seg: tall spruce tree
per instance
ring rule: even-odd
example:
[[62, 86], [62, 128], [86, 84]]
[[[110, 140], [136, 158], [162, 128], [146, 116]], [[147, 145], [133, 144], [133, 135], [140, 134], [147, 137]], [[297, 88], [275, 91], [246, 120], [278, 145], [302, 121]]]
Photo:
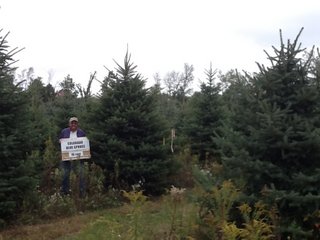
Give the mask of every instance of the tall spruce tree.
[[28, 150], [28, 143], [27, 138], [28, 134], [26, 114], [27, 112], [27, 108], [24, 94], [18, 84], [14, 84], [14, 70], [11, 66], [16, 49], [10, 51], [6, 39], [7, 35], [3, 36], [0, 36], [0, 107], [1, 111], [0, 120], [0, 202], [0, 226], [4, 224], [15, 217], [26, 193], [33, 187], [33, 181], [29, 173], [32, 169], [28, 168], [27, 163], [25, 162]]
[[277, 204], [280, 212], [279, 231], [284, 239], [318, 239], [319, 233], [315, 226], [319, 222], [320, 182], [320, 105], [319, 78], [313, 75], [310, 68], [310, 58], [303, 58], [304, 51], [298, 43], [299, 34], [293, 43], [289, 39], [287, 44], [283, 43], [282, 36], [280, 31], [281, 44], [280, 49], [274, 48], [275, 56], [267, 55], [271, 63], [271, 67], [266, 68], [262, 65], [258, 65], [261, 73], [246, 76], [246, 83], [237, 94], [238, 102], [233, 103], [235, 109], [233, 116], [236, 116], [224, 130], [223, 138], [217, 139], [224, 153], [223, 162], [228, 176], [239, 182], [240, 177], [244, 178], [246, 194], [256, 199], [262, 198], [273, 204]]
[[73, 78], [69, 75], [67, 75], [62, 82], [59, 83], [61, 88], [56, 94], [53, 104], [53, 110], [52, 108], [54, 118], [53, 121], [54, 123], [52, 127], [55, 128], [55, 134], [56, 140], [58, 135], [63, 128], [67, 127], [68, 121], [71, 116], [77, 116], [82, 109], [78, 109], [80, 108], [79, 102], [77, 98], [78, 94], [78, 91], [74, 82]]
[[140, 74], [136, 74], [136, 66], [130, 62], [130, 57], [127, 52], [125, 58], [123, 67], [117, 64], [117, 68], [115, 73], [110, 71], [103, 84], [99, 107], [94, 117], [96, 122], [95, 131], [92, 137], [92, 150], [95, 156], [94, 160], [105, 169], [107, 178], [115, 188], [129, 188], [133, 185], [138, 183], [143, 184], [143, 188], [149, 193], [156, 194], [162, 192], [169, 182], [167, 178], [171, 168], [171, 162], [168, 157], [166, 148], [162, 143], [163, 133], [166, 130], [162, 124], [161, 117], [156, 110], [154, 95], [149, 90], [145, 88], [145, 81]]
[[201, 85], [201, 91], [194, 94], [191, 99], [190, 102], [191, 107], [189, 108], [188, 121], [185, 130], [190, 140], [190, 145], [192, 154], [196, 154], [199, 156], [199, 160], [202, 165], [212, 160], [219, 155], [217, 151], [217, 148], [212, 140], [212, 138], [214, 131], [217, 131], [221, 123], [222, 112], [221, 103], [221, 97], [219, 94], [220, 90], [220, 85], [215, 83], [216, 75], [217, 71], [212, 69], [212, 64], [209, 69], [205, 71], [207, 78], [207, 82], [203, 82]]
[[46, 94], [46, 87], [44, 86], [40, 77], [33, 79], [31, 77], [28, 88], [26, 91], [28, 98], [29, 109], [30, 119], [30, 124], [29, 128], [33, 130], [29, 138], [33, 146], [33, 150], [43, 151], [45, 147], [45, 141], [50, 137], [49, 119], [47, 111], [47, 105], [45, 101], [47, 97]]

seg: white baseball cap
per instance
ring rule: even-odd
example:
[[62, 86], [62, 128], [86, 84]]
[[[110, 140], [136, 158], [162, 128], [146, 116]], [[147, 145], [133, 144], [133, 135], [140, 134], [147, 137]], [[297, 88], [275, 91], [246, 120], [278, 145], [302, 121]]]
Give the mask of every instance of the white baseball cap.
[[74, 121], [78, 122], [78, 118], [76, 117], [72, 117], [69, 119], [69, 123], [72, 123], [70, 122]]

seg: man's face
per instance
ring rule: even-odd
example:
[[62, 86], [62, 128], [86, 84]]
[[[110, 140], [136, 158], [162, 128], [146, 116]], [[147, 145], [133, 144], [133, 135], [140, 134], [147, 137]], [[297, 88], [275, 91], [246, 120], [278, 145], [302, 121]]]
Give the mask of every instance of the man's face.
[[73, 132], [77, 130], [78, 124], [78, 122], [77, 121], [73, 121], [69, 123], [70, 130]]

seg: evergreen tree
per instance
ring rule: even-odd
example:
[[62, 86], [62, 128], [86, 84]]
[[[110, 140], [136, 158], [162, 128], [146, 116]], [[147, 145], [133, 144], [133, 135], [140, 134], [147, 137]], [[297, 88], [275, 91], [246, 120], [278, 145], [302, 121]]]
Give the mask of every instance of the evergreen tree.
[[274, 48], [275, 57], [268, 56], [272, 66], [268, 68], [258, 65], [261, 73], [245, 76], [247, 83], [240, 90], [237, 95], [241, 100], [234, 105], [240, 107], [237, 114], [241, 114], [235, 119], [231, 119], [230, 124], [224, 131], [223, 138], [219, 138], [217, 142], [221, 145], [224, 154], [223, 161], [228, 177], [234, 178], [239, 184], [239, 175], [244, 179], [246, 195], [255, 198], [263, 198], [273, 204], [277, 204], [280, 212], [279, 230], [284, 238], [301, 239], [315, 239], [318, 235], [315, 225], [319, 220], [318, 214], [319, 210], [320, 191], [318, 187], [320, 183], [320, 123], [319, 112], [320, 108], [319, 79], [313, 75], [310, 69], [310, 58], [306, 59], [301, 57], [304, 50], [297, 42], [301, 31], [293, 43], [288, 40], [287, 45], [283, 44], [281, 32], [281, 44], [280, 49]]
[[26, 91], [28, 97], [28, 101], [30, 118], [30, 124], [28, 127], [34, 130], [30, 134], [29, 141], [32, 142], [32, 146], [33, 150], [38, 150], [41, 152], [45, 149], [45, 142], [48, 138], [50, 136], [49, 119], [47, 111], [47, 106], [45, 101], [47, 98], [47, 90], [45, 86], [44, 86], [40, 77], [33, 79], [31, 77], [29, 85]]
[[15, 217], [18, 211], [24, 197], [33, 186], [33, 181], [29, 174], [31, 170], [25, 161], [28, 150], [28, 129], [26, 129], [27, 123], [27, 111], [25, 97], [18, 84], [14, 84], [14, 71], [15, 69], [10, 66], [13, 62], [13, 57], [16, 52], [16, 49], [9, 51], [9, 47], [6, 40], [7, 34], [3, 37], [0, 37], [0, 107], [1, 111], [0, 120], [0, 203], [0, 225], [3, 225], [7, 221]]
[[199, 161], [203, 164], [210, 160], [218, 156], [217, 149], [212, 139], [215, 131], [217, 131], [221, 123], [222, 113], [221, 102], [219, 93], [220, 91], [220, 84], [215, 84], [215, 76], [217, 71], [212, 69], [212, 65], [210, 65], [210, 68], [205, 72], [207, 77], [207, 82], [201, 83], [201, 90], [199, 93], [195, 93], [191, 99], [190, 104], [191, 105], [188, 116], [188, 122], [186, 127], [186, 131], [188, 136], [190, 140], [190, 145], [192, 154], [197, 154], [199, 157]]
[[59, 83], [59, 84], [61, 88], [56, 94], [56, 96], [53, 105], [53, 114], [54, 118], [53, 120], [54, 124], [53, 127], [55, 127], [55, 137], [57, 140], [57, 137], [60, 131], [67, 126], [70, 116], [77, 116], [78, 113], [81, 112], [80, 106], [78, 103], [77, 95], [78, 97], [78, 91], [76, 85], [70, 75], [66, 76], [63, 81]]
[[111, 180], [113, 186], [119, 188], [126, 188], [138, 183], [143, 184], [143, 188], [149, 193], [160, 193], [167, 185], [167, 177], [171, 168], [171, 162], [162, 143], [163, 133], [166, 130], [161, 122], [161, 118], [156, 110], [154, 96], [145, 87], [145, 80], [135, 71], [136, 67], [130, 61], [130, 57], [127, 52], [124, 61], [124, 66], [117, 65], [116, 74], [110, 71], [108, 77], [106, 77], [102, 88], [102, 95], [100, 99], [100, 105], [94, 117], [96, 123], [95, 132], [92, 138], [92, 150], [95, 156], [94, 160], [106, 170], [107, 180]]

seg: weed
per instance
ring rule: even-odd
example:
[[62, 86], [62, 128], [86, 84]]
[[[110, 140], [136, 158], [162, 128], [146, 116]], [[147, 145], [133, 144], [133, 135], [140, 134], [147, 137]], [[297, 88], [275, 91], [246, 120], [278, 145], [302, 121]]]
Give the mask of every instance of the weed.
[[142, 211], [142, 207], [145, 203], [147, 201], [147, 197], [144, 195], [142, 190], [139, 191], [135, 190], [129, 191], [131, 192], [122, 191], [124, 197], [125, 197], [129, 200], [132, 207], [132, 211], [129, 214], [131, 225], [131, 226], [128, 230], [128, 231], [130, 238], [135, 240], [139, 239], [140, 229], [140, 216]]
[[225, 181], [219, 186], [215, 186], [201, 198], [201, 204], [199, 212], [201, 223], [201, 227], [200, 231], [211, 238], [216, 239], [221, 239], [222, 235], [221, 231], [223, 227], [230, 220], [229, 217], [230, 212], [235, 202], [240, 196], [240, 192], [231, 181]]

